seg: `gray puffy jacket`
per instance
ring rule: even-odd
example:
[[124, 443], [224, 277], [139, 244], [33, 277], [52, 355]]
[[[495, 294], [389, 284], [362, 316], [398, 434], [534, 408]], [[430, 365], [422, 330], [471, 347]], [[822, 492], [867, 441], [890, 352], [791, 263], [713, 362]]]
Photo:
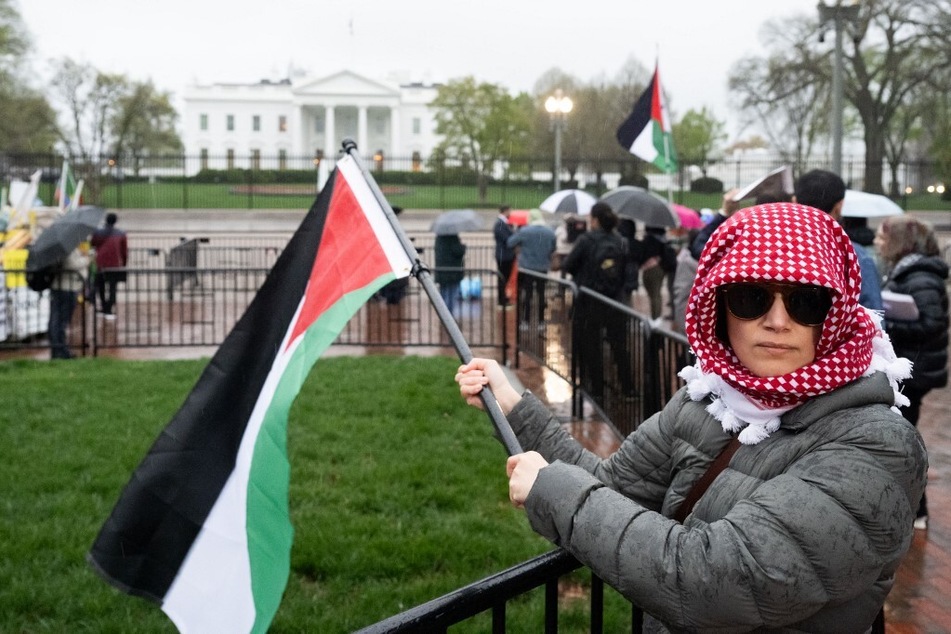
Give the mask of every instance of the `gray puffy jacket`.
[[708, 401], [692, 402], [682, 389], [663, 410], [640, 425], [606, 461], [576, 443], [537, 399], [528, 393], [508, 416], [524, 450], [537, 450], [552, 463], [540, 473], [524, 505], [533, 529], [569, 551], [604, 580], [672, 630], [731, 632], [766, 630], [822, 632], [861, 632], [868, 629], [892, 586], [894, 574], [912, 539], [914, 514], [925, 485], [928, 458], [918, 432], [889, 406], [895, 397], [884, 375], [876, 374], [810, 400], [783, 415], [780, 429], [758, 445], [742, 446], [681, 525], [670, 519], [693, 485], [729, 440], [720, 423], [705, 411]]

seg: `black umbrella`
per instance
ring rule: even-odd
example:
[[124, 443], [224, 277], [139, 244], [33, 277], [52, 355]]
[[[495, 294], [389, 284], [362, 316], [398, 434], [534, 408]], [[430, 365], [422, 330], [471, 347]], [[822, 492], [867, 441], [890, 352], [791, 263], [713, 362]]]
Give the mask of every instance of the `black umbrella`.
[[27, 270], [36, 271], [64, 261], [69, 254], [82, 242], [88, 239], [92, 233], [99, 225], [105, 213], [105, 208], [90, 206], [81, 206], [69, 211], [57, 219], [39, 235], [30, 248], [27, 264]]
[[649, 226], [666, 227], [679, 227], [679, 218], [664, 199], [642, 188], [634, 186], [621, 186], [607, 192], [599, 200], [609, 204], [618, 215]]

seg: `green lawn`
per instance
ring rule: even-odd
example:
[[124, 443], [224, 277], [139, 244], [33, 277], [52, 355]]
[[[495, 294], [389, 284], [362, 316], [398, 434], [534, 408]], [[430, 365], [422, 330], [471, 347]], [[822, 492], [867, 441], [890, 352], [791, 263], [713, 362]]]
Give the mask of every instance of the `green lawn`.
[[[177, 184], [159, 183], [129, 183], [118, 186], [107, 186], [102, 195], [102, 204], [108, 208], [133, 210], [139, 208], [236, 209], [308, 209], [313, 201], [315, 194], [281, 195], [254, 195], [232, 191], [233, 185], [217, 184]], [[412, 209], [495, 208], [505, 202], [517, 209], [535, 208], [551, 193], [547, 187], [539, 185], [509, 185], [491, 186], [484, 201], [479, 201], [477, 189], [473, 186], [383, 186], [383, 191], [391, 205]], [[919, 194], [898, 201], [905, 209], [924, 211], [951, 211], [951, 201], [945, 200], [934, 194]], [[704, 208], [718, 209], [722, 202], [722, 194], [703, 194], [691, 192], [675, 192], [672, 200], [698, 210]], [[596, 191], [592, 189], [588, 192], [597, 195]], [[666, 196], [665, 191], [658, 194]]]
[[[503, 447], [493, 439], [487, 416], [462, 404], [451, 378], [458, 363], [451, 358], [369, 357], [319, 360], [292, 410], [289, 425], [289, 447], [292, 470], [290, 500], [296, 533], [289, 584], [271, 632], [350, 632], [552, 549], [550, 545], [532, 532], [523, 513], [512, 508], [507, 500]], [[0, 469], [0, 632], [171, 632], [175, 630], [157, 606], [122, 594], [101, 580], [86, 564], [84, 556], [134, 468], [190, 390], [206, 361], [123, 361], [89, 358], [68, 362], [0, 361], [0, 382], [5, 388], [0, 444], [4, 449]], [[541, 631], [541, 592], [537, 590], [508, 607], [509, 631]], [[629, 607], [614, 591], [607, 591], [606, 632], [629, 624]], [[562, 608], [561, 631], [586, 631], [586, 600]], [[487, 615], [452, 630], [477, 632], [490, 630]], [[587, 585], [589, 574], [579, 572], [572, 579]]]

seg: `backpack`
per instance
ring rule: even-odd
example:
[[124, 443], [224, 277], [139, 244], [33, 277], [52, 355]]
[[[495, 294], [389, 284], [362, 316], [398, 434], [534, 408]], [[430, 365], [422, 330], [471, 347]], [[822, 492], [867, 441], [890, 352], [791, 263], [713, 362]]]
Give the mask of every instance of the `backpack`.
[[665, 272], [670, 273], [675, 272], [677, 265], [677, 251], [669, 244], [665, 243], [661, 252], [660, 259], [660, 265]]
[[592, 277], [588, 284], [589, 288], [605, 296], [614, 297], [620, 292], [624, 285], [626, 278], [625, 272], [626, 254], [627, 247], [624, 239], [614, 235], [610, 235], [598, 240], [595, 246], [592, 270]]
[[32, 254], [32, 245], [29, 249], [25, 274], [25, 279], [28, 287], [32, 290], [38, 293], [42, 292], [50, 288], [55, 278], [61, 271], [62, 267], [62, 263], [58, 262], [38, 269], [31, 268], [29, 261]]
[[39, 293], [50, 288], [59, 271], [59, 265], [52, 265], [36, 270], [26, 270], [25, 275], [27, 286], [32, 290]]
[[566, 242], [570, 244], [574, 243], [578, 237], [587, 231], [587, 227], [585, 221], [580, 219], [566, 219]]

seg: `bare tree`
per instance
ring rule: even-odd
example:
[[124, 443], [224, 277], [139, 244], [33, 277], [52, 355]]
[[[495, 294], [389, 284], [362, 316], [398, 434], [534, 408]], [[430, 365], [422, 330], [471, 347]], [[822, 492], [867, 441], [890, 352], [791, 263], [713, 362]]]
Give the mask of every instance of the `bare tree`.
[[774, 49], [766, 60], [750, 56], [737, 62], [729, 76], [729, 88], [739, 96], [739, 103], [749, 122], [757, 123], [781, 158], [799, 172], [810, 158], [820, 138], [828, 138], [829, 86], [825, 77], [815, 74], [814, 67], [822, 60], [811, 47], [810, 40], [814, 38], [815, 25], [807, 19], [767, 23], [763, 30], [763, 38], [774, 43]]
[[[951, 62], [951, 0], [867, 0], [859, 4], [859, 17], [844, 40], [843, 95], [857, 115], [865, 148], [865, 186], [868, 191], [882, 193], [883, 161], [886, 156], [886, 139], [901, 109], [907, 106], [907, 99], [924, 85], [948, 92], [951, 84], [936, 85], [936, 78], [948, 76], [943, 72]], [[798, 18], [784, 21], [781, 26], [770, 31], [770, 54], [766, 59], [750, 58], [739, 63], [731, 74], [731, 86], [742, 95], [744, 106], [755, 113], [759, 107], [766, 118], [774, 117], [781, 106], [768, 107], [768, 101], [790, 101], [789, 106], [782, 106], [791, 115], [808, 103], [798, 91], [807, 86], [813, 87], [813, 109], [823, 114], [829, 111], [825, 96], [830, 90], [833, 67], [833, 37], [821, 42], [818, 18]], [[797, 120], [792, 115], [785, 122], [769, 121], [777, 130]], [[818, 128], [819, 118], [812, 118], [813, 127]]]
[[111, 139], [110, 123], [118, 110], [119, 98], [126, 93], [128, 82], [123, 76], [100, 73], [90, 65], [63, 58], [54, 64], [54, 75], [51, 82], [53, 95], [62, 117], [59, 129], [59, 137], [67, 155], [80, 159], [84, 164], [88, 164], [103, 154], [107, 149]]

